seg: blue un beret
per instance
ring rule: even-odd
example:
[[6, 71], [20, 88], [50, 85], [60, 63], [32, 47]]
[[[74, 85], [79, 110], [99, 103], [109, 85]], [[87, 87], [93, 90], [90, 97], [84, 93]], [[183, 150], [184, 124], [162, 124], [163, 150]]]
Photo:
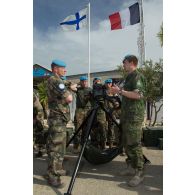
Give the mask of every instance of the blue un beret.
[[112, 79], [108, 79], [104, 81], [106, 82], [104, 83], [112, 83]]
[[52, 63], [53, 64], [60, 67], [66, 67], [66, 63], [60, 60], [53, 60]]
[[99, 77], [95, 77], [93, 81], [100, 80], [102, 79]]
[[80, 79], [80, 81], [84, 81], [89, 79], [85, 76], [81, 76]]

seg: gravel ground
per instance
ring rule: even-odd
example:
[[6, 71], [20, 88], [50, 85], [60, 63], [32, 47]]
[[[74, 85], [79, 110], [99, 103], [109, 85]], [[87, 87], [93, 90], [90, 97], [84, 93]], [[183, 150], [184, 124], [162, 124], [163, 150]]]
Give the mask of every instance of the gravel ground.
[[[163, 151], [156, 148], [143, 148], [144, 153], [151, 162], [151, 165], [146, 165], [145, 172], [145, 178], [142, 184], [137, 187], [128, 187], [127, 183], [130, 178], [129, 176], [122, 177], [118, 175], [119, 171], [126, 167], [125, 162], [125, 156], [118, 156], [111, 162], [106, 164], [100, 165], [92, 165], [88, 163], [85, 159], [82, 159], [81, 167], [72, 191], [73, 195], [163, 195]], [[63, 195], [67, 191], [71, 177], [77, 157], [76, 155], [73, 155], [70, 151], [66, 154], [69, 160], [65, 162], [65, 166], [71, 171], [70, 175], [62, 177], [62, 181], [65, 182], [65, 187], [61, 189], [51, 187], [47, 185], [47, 181], [41, 176], [46, 173], [47, 163], [47, 156], [45, 155], [41, 158], [34, 158], [33, 177], [33, 195]]]

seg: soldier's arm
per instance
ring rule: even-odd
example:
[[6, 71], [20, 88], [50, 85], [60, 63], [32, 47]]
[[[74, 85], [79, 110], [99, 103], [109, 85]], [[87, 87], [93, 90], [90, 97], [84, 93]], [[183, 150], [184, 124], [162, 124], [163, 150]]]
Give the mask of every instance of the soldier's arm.
[[68, 103], [72, 102], [73, 98], [72, 95], [67, 89], [64, 83], [59, 81], [60, 80], [56, 80], [55, 78], [50, 78], [48, 81], [48, 86], [47, 86], [49, 91], [53, 91], [51, 92], [57, 97], [59, 97], [64, 98], [67, 103]]
[[144, 88], [143, 78], [139, 75], [138, 74], [134, 81], [133, 85], [134, 87], [132, 88], [135, 88], [131, 91], [120, 90], [121, 95], [128, 97], [126, 98], [135, 99], [142, 99], [144, 96], [145, 91]]
[[121, 94], [121, 95], [131, 99], [141, 99], [141, 96], [139, 92], [135, 91], [126, 91], [122, 89], [123, 90], [120, 90], [119, 94]]
[[72, 82], [68, 81], [64, 81], [65, 86], [72, 91], [75, 92], [77, 91], [78, 84], [73, 84]]
[[117, 93], [130, 99], [133, 99], [138, 100], [142, 98], [143, 98], [144, 91], [143, 88], [143, 84], [141, 78], [140, 79], [139, 77], [135, 79], [134, 85], [134, 89], [131, 91], [127, 91], [118, 87], [119, 86], [113, 86], [111, 90], [113, 92]]
[[34, 105], [32, 105], [36, 108], [37, 112], [36, 119], [41, 122], [42, 126], [44, 122], [44, 115], [43, 108], [40, 102], [39, 103], [39, 98], [38, 100], [37, 96], [34, 102]]

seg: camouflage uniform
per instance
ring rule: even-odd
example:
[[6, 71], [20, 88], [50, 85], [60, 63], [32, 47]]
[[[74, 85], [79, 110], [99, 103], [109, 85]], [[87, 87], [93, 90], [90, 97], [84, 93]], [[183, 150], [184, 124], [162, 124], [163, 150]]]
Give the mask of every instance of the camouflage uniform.
[[[107, 140], [109, 144], [109, 146], [113, 146], [112, 145], [115, 140], [115, 133], [114, 131], [115, 125], [112, 119], [108, 116], [106, 116], [107, 124]], [[117, 103], [113, 98], [114, 103], [111, 102], [107, 100], [105, 100], [105, 107], [109, 110], [110, 110], [112, 115], [115, 120], [116, 118], [116, 109], [119, 105], [119, 103]], [[113, 97], [113, 94], [109, 93], [109, 90], [106, 91], [107, 95], [107, 96], [112, 97]]]
[[[106, 145], [106, 127], [107, 129], [106, 120], [106, 115], [104, 111], [100, 108], [97, 111], [95, 120], [93, 126], [91, 134], [91, 139], [94, 145], [101, 148], [102, 149], [104, 149]], [[102, 85], [101, 82], [101, 78], [99, 77], [95, 77], [93, 80], [93, 88], [96, 84], [100, 85], [98, 84]], [[104, 107], [105, 103], [104, 99], [98, 98], [100, 103], [101, 103]], [[94, 99], [92, 99], [92, 104], [94, 107], [96, 99]]]
[[97, 114], [97, 121], [98, 125], [97, 130], [99, 133], [99, 139], [101, 148], [104, 149], [106, 144], [106, 128], [107, 130], [106, 121], [106, 116], [105, 112], [101, 109], [98, 109]]
[[[107, 126], [106, 119], [106, 115], [104, 111], [103, 111], [100, 107], [97, 111], [96, 117], [94, 122], [91, 136], [92, 141], [94, 145], [101, 148], [102, 149], [104, 149], [106, 145], [107, 136], [106, 135]], [[94, 103], [96, 102], [92, 101], [92, 105], [94, 105]], [[105, 103], [106, 102], [102, 102], [104, 106]]]
[[69, 107], [65, 100], [70, 94], [70, 93], [67, 89], [64, 84], [64, 82], [59, 76], [55, 75], [51, 76], [48, 80], [47, 86], [48, 98], [48, 106], [50, 111], [48, 119], [48, 124], [49, 126], [47, 143], [48, 161], [48, 168], [47, 172], [48, 174], [49, 180], [54, 181], [55, 180], [59, 181], [60, 179], [62, 167], [63, 159], [65, 154], [66, 138], [66, 126], [70, 118]]
[[[82, 88], [84, 87], [81, 87], [77, 89], [76, 105], [75, 118], [74, 123], [75, 121], [75, 131], [79, 128], [87, 116], [88, 114], [91, 109], [90, 94], [92, 89], [88, 87]], [[77, 136], [74, 141], [75, 148], [77, 148], [82, 141], [82, 136], [80, 135], [84, 135], [83, 129], [81, 130]]]
[[[33, 92], [33, 147], [35, 143], [36, 144], [40, 144], [41, 140], [40, 139], [42, 130], [43, 132], [44, 122], [44, 115], [43, 108], [40, 102], [39, 103], [39, 98], [37, 93], [34, 89]], [[40, 135], [35, 135], [38, 134]]]
[[[130, 99], [124, 96], [122, 97], [121, 114], [121, 121], [123, 133], [123, 144], [125, 148], [125, 151], [132, 167], [133, 168], [138, 170], [142, 170], [143, 168], [144, 161], [143, 156], [141, 142], [142, 130], [142, 126], [144, 119], [145, 103], [143, 99], [144, 98], [137, 100]], [[143, 76], [136, 70], [134, 71], [128, 75], [125, 81], [124, 88], [125, 91], [136, 91], [143, 95], [144, 95], [145, 91], [145, 81]]]

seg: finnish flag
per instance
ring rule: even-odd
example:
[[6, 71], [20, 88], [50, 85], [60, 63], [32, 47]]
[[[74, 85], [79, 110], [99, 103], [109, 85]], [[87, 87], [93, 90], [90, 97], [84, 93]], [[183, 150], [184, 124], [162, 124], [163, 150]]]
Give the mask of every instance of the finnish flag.
[[63, 29], [67, 31], [72, 31], [81, 30], [79, 29], [83, 28], [87, 27], [88, 21], [88, 8], [85, 8], [78, 12], [73, 15], [67, 16], [60, 24]]

